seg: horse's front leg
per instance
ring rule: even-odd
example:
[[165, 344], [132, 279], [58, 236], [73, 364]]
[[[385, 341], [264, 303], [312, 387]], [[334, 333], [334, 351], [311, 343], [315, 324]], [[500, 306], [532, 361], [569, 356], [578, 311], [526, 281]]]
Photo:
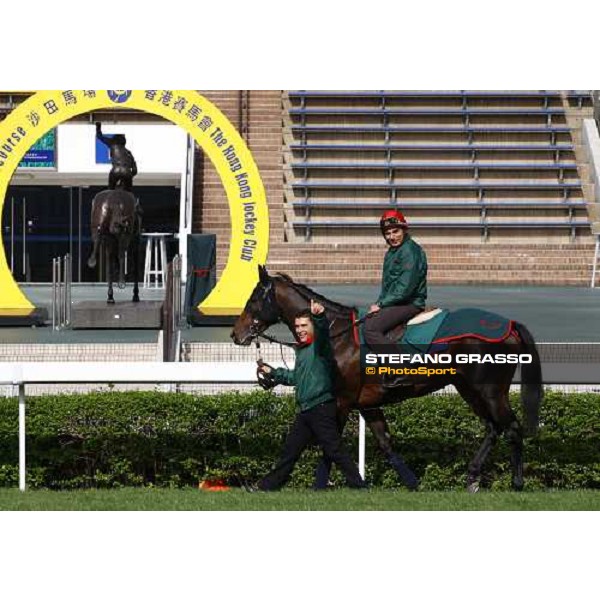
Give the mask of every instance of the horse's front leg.
[[[328, 488], [329, 484], [329, 479], [332, 465], [332, 461], [323, 454], [315, 470], [315, 479], [314, 490], [323, 490]], [[340, 436], [342, 435], [349, 416], [349, 411], [346, 407], [342, 408], [340, 406], [340, 402], [338, 401], [337, 419], [338, 423], [338, 429]]]
[[97, 263], [97, 258], [102, 239], [102, 233], [100, 225], [92, 233], [92, 238], [93, 244], [92, 251], [87, 263], [88, 267], [92, 269], [96, 267]]
[[375, 437], [379, 448], [387, 460], [397, 473], [402, 481], [409, 489], [414, 490], [418, 487], [419, 481], [417, 477], [406, 464], [401, 456], [393, 451], [390, 435], [383, 411], [379, 408], [373, 408], [371, 409], [361, 409], [361, 414]]

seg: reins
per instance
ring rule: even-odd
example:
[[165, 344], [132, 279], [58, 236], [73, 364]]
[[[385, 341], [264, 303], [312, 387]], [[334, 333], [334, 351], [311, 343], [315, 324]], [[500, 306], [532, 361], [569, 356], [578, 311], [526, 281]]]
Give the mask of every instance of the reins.
[[[259, 337], [273, 343], [280, 345], [280, 347], [284, 346], [294, 348], [298, 346], [297, 342], [287, 342], [268, 335], [264, 333], [257, 333], [253, 336], [258, 348], [260, 347], [260, 342], [256, 341]], [[370, 313], [353, 322], [338, 332], [330, 336], [330, 340], [339, 337], [347, 332], [352, 330], [355, 326], [359, 325], [372, 315], [374, 313]], [[330, 330], [336, 320], [335, 318], [330, 325]], [[278, 323], [282, 321], [279, 319]]]
[[[298, 346], [298, 342], [289, 342], [278, 339], [263, 332], [261, 333], [253, 331], [251, 327], [251, 332], [253, 340], [256, 345], [257, 355], [258, 360], [262, 361], [262, 356], [260, 343], [260, 339], [279, 345], [282, 359], [287, 368], [287, 365], [283, 352], [283, 347], [294, 348]], [[351, 323], [336, 333], [330, 336], [330, 339], [334, 339], [343, 335], [352, 330], [374, 314], [375, 313], [369, 313], [359, 319], [352, 320], [352, 314], [355, 310], [349, 307], [350, 314], [347, 318], [351, 318]], [[304, 293], [290, 280], [287, 280], [296, 291], [307, 300], [309, 300], [308, 294]], [[340, 314], [330, 322], [329, 329], [331, 330]], [[276, 322], [271, 324], [283, 322], [280, 315]], [[265, 293], [265, 300], [268, 299], [267, 293]]]

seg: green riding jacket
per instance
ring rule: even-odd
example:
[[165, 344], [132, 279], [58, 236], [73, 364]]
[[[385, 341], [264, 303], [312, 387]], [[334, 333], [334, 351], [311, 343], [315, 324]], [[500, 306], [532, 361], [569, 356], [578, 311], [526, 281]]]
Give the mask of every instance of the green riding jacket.
[[276, 383], [296, 387], [296, 400], [302, 413], [318, 405], [334, 399], [334, 371], [335, 365], [329, 335], [329, 324], [326, 315], [312, 315], [314, 326], [314, 341], [310, 344], [301, 346], [296, 349], [295, 369], [277, 368], [272, 372]]
[[399, 247], [390, 247], [385, 256], [382, 277], [382, 291], [376, 303], [382, 308], [393, 306], [411, 304], [419, 308], [424, 308], [427, 295], [427, 259], [424, 251], [407, 233], [402, 243]]

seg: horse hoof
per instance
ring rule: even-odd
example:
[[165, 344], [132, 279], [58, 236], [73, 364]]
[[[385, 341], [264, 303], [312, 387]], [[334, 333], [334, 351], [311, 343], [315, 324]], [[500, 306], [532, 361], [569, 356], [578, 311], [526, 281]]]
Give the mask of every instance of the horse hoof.
[[513, 481], [512, 484], [513, 490], [518, 492], [522, 491], [524, 486], [524, 482], [521, 480], [515, 480], [517, 481]]
[[115, 303], [115, 302], [114, 298], [110, 298], [107, 300], [107, 304], [114, 305]]
[[136, 303], [140, 302], [140, 300], [139, 296], [135, 296], [132, 298], [132, 302]]
[[468, 492], [473, 494], [479, 492], [480, 487], [478, 482], [473, 482], [468, 484], [467, 489]]
[[96, 259], [94, 259], [90, 258], [87, 263], [88, 267], [91, 268], [95, 268], [97, 263]]
[[409, 491], [417, 491], [419, 487], [420, 483], [419, 479], [417, 479], [415, 475], [407, 480], [404, 481], [404, 482], [406, 486]]

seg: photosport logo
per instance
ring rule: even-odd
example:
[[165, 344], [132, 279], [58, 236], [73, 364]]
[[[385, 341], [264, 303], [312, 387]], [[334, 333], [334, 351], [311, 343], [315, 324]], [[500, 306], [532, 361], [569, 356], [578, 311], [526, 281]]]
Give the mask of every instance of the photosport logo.
[[114, 103], [121, 104], [126, 102], [131, 96], [132, 90], [106, 90], [109, 97]]

